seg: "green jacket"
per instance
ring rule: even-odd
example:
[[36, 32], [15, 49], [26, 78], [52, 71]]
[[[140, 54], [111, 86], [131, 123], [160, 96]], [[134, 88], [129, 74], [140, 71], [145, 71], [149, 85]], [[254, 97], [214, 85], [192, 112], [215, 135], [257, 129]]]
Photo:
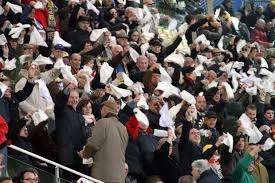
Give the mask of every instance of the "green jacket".
[[256, 181], [250, 172], [248, 172], [248, 167], [250, 164], [254, 159], [254, 157], [247, 153], [246, 153], [242, 159], [239, 162], [233, 172], [232, 178], [232, 182], [237, 183], [256, 183]]

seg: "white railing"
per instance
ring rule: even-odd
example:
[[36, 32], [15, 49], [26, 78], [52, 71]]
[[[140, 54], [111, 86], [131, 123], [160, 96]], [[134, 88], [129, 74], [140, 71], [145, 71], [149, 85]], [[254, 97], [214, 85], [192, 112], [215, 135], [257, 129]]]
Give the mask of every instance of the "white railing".
[[57, 163], [48, 159], [42, 157], [38, 155], [13, 145], [9, 145], [8, 147], [12, 149], [20, 152], [30, 156], [34, 158], [38, 159], [44, 162], [52, 165], [55, 166], [55, 183], [60, 183], [60, 178], [59, 169], [62, 169], [71, 173], [77, 175], [86, 179], [94, 183], [104, 183], [101, 181], [96, 179], [81, 173], [72, 169]]

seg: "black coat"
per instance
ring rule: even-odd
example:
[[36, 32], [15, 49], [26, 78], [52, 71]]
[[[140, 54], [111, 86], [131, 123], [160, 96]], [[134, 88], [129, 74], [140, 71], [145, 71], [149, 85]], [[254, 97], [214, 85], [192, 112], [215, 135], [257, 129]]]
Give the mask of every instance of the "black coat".
[[56, 103], [55, 107], [56, 127], [56, 134], [58, 149], [58, 158], [60, 163], [66, 165], [76, 165], [81, 163], [81, 159], [79, 157], [77, 152], [83, 149], [86, 142], [85, 131], [85, 120], [81, 114], [71, 107], [66, 105], [68, 98], [63, 92], [58, 94]]
[[213, 144], [214, 145], [203, 153], [201, 147], [193, 143], [189, 140], [189, 132], [192, 127], [193, 126], [191, 122], [185, 121], [182, 124], [182, 132], [179, 143], [179, 149], [180, 163], [183, 170], [182, 175], [186, 175], [191, 174], [191, 169], [192, 171], [191, 165], [193, 161], [200, 159], [210, 159], [214, 153], [217, 149], [217, 147]]
[[197, 183], [221, 183], [221, 181], [218, 176], [214, 173], [212, 169], [208, 170], [207, 170], [203, 172], [200, 176], [197, 181]]
[[71, 49], [71, 53], [75, 53], [80, 51], [83, 43], [84, 41], [89, 40], [90, 33], [87, 31], [85, 31], [79, 28], [76, 28], [76, 29], [68, 33], [67, 40], [72, 46]]
[[154, 152], [156, 149], [158, 142], [156, 138], [151, 134], [147, 134], [146, 132], [141, 131], [137, 140], [133, 141], [135, 142], [133, 143], [137, 145], [140, 152], [140, 156], [141, 162], [143, 169], [147, 176], [152, 175], [156, 172], [155, 171], [153, 167], [153, 164]]
[[165, 142], [161, 147], [161, 148], [155, 151], [154, 156], [154, 164], [157, 169], [160, 172], [158, 172], [161, 177], [162, 180], [166, 183], [177, 183], [179, 178], [181, 174], [181, 168], [175, 156], [169, 156], [169, 152], [170, 144], [167, 142]]

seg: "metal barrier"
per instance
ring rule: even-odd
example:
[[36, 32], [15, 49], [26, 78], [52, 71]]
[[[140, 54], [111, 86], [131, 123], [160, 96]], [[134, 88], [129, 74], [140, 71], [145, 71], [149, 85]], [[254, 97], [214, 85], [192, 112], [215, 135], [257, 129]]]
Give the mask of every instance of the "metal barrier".
[[86, 179], [94, 183], [104, 183], [101, 181], [96, 179], [81, 173], [57, 163], [50, 160], [42, 157], [38, 155], [13, 145], [9, 145], [8, 147], [16, 151], [18, 151], [25, 154], [42, 161], [44, 162], [52, 165], [55, 166], [55, 183], [60, 183], [60, 175], [59, 173], [60, 169], [67, 171], [73, 174], [77, 175]]

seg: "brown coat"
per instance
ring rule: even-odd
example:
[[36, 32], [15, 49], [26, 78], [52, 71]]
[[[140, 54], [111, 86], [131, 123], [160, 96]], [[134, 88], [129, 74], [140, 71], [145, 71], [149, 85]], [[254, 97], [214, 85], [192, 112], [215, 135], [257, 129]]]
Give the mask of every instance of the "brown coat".
[[91, 139], [89, 138], [85, 147], [83, 154], [85, 158], [93, 157], [92, 173], [91, 175], [95, 178], [105, 182], [121, 183], [125, 183], [125, 153], [128, 142], [128, 134], [126, 128], [114, 117], [110, 117], [108, 118], [104, 118], [99, 120], [93, 130]]

